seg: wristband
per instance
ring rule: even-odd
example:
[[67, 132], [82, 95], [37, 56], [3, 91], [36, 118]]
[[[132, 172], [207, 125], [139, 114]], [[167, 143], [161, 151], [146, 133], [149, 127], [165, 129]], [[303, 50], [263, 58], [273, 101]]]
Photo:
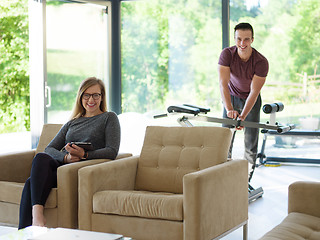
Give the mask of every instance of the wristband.
[[89, 153], [85, 152], [83, 157], [80, 159], [85, 160], [86, 160], [88, 156], [88, 154]]

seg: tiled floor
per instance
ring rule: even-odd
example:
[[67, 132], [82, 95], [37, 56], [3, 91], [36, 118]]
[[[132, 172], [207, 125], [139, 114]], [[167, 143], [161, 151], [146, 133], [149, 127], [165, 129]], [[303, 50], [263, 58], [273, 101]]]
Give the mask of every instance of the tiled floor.
[[[262, 187], [264, 191], [263, 197], [249, 204], [249, 221], [248, 226], [249, 236], [249, 240], [257, 240], [264, 234], [282, 221], [282, 220], [287, 214], [287, 193], [289, 184], [299, 180], [308, 181], [320, 181], [320, 164], [316, 165], [282, 165], [278, 167], [268, 167], [262, 166], [257, 168], [251, 181], [251, 185], [256, 188]], [[319, 159], [320, 140], [315, 141], [306, 139], [299, 139], [296, 141], [297, 145], [294, 149], [286, 148], [276, 148], [273, 146], [274, 140], [270, 139], [267, 143], [266, 154], [274, 156], [285, 156], [293, 153], [296, 158], [298, 155], [305, 156], [307, 152], [309, 157], [313, 157]], [[233, 157], [235, 158], [241, 158], [243, 147], [243, 136], [239, 133], [235, 143]], [[242, 239], [242, 229], [239, 229], [223, 238], [223, 240], [237, 240]], [[17, 228], [6, 227], [0, 227], [0, 236], [15, 230]]]

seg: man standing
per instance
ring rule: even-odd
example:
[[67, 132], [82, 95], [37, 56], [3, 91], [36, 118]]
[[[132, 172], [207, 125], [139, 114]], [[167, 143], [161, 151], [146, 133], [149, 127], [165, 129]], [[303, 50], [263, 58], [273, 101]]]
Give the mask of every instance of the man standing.
[[[224, 106], [223, 118], [229, 117], [228, 118], [244, 120], [254, 122], [259, 122], [260, 120], [261, 99], [260, 92], [265, 82], [268, 71], [268, 62], [266, 58], [255, 49], [251, 47], [254, 39], [254, 34], [252, 26], [248, 23], [239, 23], [234, 29], [235, 46], [225, 48], [221, 53], [218, 64], [220, 88], [221, 95]], [[244, 130], [245, 157], [252, 165], [256, 162], [258, 143], [259, 132], [258, 128], [246, 128]], [[229, 157], [231, 157], [232, 146], [234, 138], [233, 136], [229, 154]], [[237, 129], [243, 129], [241, 127]]]

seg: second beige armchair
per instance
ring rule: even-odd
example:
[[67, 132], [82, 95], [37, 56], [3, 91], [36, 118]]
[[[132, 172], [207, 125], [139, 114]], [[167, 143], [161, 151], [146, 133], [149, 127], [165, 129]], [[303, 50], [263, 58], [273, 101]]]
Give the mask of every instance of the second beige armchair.
[[276, 226], [262, 237], [258, 240], [320, 240], [320, 182], [298, 181], [291, 184], [288, 189], [288, 215], [280, 224]]
[[147, 129], [141, 155], [82, 168], [79, 172], [79, 229], [123, 234], [136, 240], [183, 240], [201, 240], [218, 239], [234, 229], [243, 226], [244, 230], [244, 239], [247, 238], [248, 198], [247, 186], [248, 182], [247, 174], [248, 168], [246, 160], [237, 160], [227, 161], [227, 153], [230, 145], [231, 133], [229, 129], [218, 127], [167, 127], [149, 126]]

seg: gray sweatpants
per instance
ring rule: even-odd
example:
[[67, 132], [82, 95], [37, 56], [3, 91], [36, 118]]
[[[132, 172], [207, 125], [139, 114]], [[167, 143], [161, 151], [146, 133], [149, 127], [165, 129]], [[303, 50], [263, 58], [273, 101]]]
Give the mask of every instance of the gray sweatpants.
[[[251, 164], [255, 163], [257, 156], [258, 145], [259, 135], [259, 129], [257, 128], [251, 128], [245, 127], [244, 130], [244, 138], [245, 152], [244, 156]], [[260, 122], [261, 97], [260, 95], [259, 95], [255, 104], [250, 112], [247, 116], [245, 120], [246, 121], [256, 122]], [[242, 111], [246, 100], [231, 95], [231, 101], [233, 108], [241, 114]], [[232, 158], [232, 149], [235, 135], [236, 131], [235, 131], [232, 138], [228, 157]], [[223, 117], [227, 119], [227, 113], [225, 108], [223, 112]], [[231, 127], [233, 126], [227, 125], [223, 125], [223, 127]]]

